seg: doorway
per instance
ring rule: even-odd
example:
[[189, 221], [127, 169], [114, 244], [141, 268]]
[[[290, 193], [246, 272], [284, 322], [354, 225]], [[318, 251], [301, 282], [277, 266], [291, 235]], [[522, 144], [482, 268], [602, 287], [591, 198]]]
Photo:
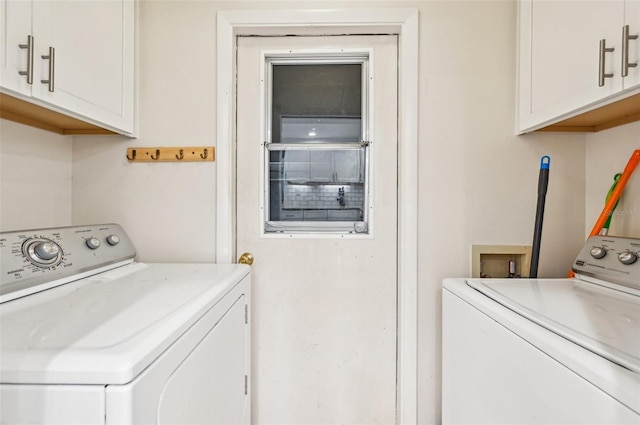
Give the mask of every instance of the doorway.
[[265, 35], [280, 34], [340, 34], [391, 33], [399, 35], [399, 134], [399, 207], [398, 222], [400, 236], [398, 246], [398, 370], [397, 394], [398, 398], [396, 423], [416, 423], [417, 419], [417, 220], [417, 149], [418, 81], [418, 9], [389, 8], [379, 9], [372, 8], [352, 13], [348, 10], [246, 10], [222, 11], [218, 13], [217, 48], [218, 55], [217, 78], [217, 153], [216, 260], [221, 263], [235, 262], [235, 226], [233, 193], [235, 192], [233, 139], [235, 95], [234, 91], [235, 41], [237, 36], [255, 34]]
[[[256, 423], [394, 423], [396, 407], [397, 223], [397, 35], [379, 36], [290, 37], [239, 37], [237, 51], [236, 238], [237, 252], [250, 251], [256, 259], [252, 267], [252, 383], [253, 417]], [[297, 205], [286, 198], [308, 198], [317, 193], [329, 193], [325, 204], [309, 206], [300, 200]], [[351, 204], [364, 211], [363, 217], [331, 220], [332, 212], [349, 213]], [[368, 205], [345, 199], [344, 192], [363, 191]], [[336, 168], [355, 168], [359, 177], [337, 175]], [[360, 130], [354, 140], [348, 123], [358, 122]], [[303, 214], [294, 220], [280, 219], [283, 212]], [[290, 122], [304, 128], [302, 132], [288, 131]]]

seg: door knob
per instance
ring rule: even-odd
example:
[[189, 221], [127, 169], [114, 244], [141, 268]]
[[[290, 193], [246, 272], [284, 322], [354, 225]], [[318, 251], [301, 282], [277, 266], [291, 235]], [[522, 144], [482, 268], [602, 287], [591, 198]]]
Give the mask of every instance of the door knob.
[[246, 252], [242, 254], [238, 260], [238, 263], [241, 264], [252, 265], [254, 260], [254, 256], [250, 253]]

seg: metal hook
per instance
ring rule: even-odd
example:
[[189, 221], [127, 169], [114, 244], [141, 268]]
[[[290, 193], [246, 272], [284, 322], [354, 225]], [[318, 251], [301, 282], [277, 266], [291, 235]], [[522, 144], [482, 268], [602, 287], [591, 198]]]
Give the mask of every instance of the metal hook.
[[179, 155], [175, 155], [178, 160], [182, 160], [184, 158], [184, 154], [183, 149], [180, 149], [179, 151]]
[[133, 149], [132, 152], [132, 157], [129, 157], [127, 153], [126, 155], [126, 158], [130, 161], [132, 161], [136, 159], [136, 149]]
[[153, 160], [158, 160], [160, 156], [160, 150], [158, 149], [156, 149], [156, 154], [155, 158], [154, 155], [150, 155]]
[[208, 149], [205, 148], [204, 151], [204, 157], [203, 154], [200, 154], [200, 156], [202, 159], [206, 159], [208, 156]]

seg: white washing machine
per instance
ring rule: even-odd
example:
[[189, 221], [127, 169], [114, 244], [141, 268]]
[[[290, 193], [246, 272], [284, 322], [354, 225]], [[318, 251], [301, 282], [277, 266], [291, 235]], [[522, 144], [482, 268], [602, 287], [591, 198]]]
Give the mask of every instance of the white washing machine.
[[442, 420], [443, 424], [592, 424], [640, 424], [640, 259], [640, 240], [597, 235], [587, 241], [573, 265], [576, 278], [558, 279], [445, 279], [443, 283]]
[[8, 424], [250, 424], [250, 272], [248, 266], [205, 264], [145, 264], [134, 261], [135, 249], [123, 229], [114, 224], [0, 233], [0, 423]]

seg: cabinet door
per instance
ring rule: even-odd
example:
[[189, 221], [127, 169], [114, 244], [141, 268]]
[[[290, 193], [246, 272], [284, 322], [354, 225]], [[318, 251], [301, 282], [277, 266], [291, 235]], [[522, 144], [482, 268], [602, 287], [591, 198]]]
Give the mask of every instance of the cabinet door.
[[31, 86], [27, 81], [27, 75], [20, 75], [20, 71], [27, 71], [29, 57], [27, 49], [19, 46], [28, 44], [28, 38], [31, 34], [31, 2], [20, 0], [0, 0], [0, 86], [9, 93], [14, 92], [25, 95], [31, 95]]
[[334, 158], [334, 167], [336, 178], [335, 177], [336, 182], [362, 182], [361, 175], [361, 163], [362, 150], [357, 150], [336, 150]]
[[629, 25], [629, 36], [637, 35], [639, 38], [628, 40], [628, 63], [637, 64], [635, 67], [629, 67], [627, 76], [623, 78], [623, 86], [625, 90], [634, 88], [640, 86], [640, 4], [640, 0], [627, 0], [625, 3], [625, 18], [624, 25]]
[[303, 219], [303, 211], [301, 210], [282, 210], [280, 213], [280, 220], [287, 221], [302, 221]]
[[[37, 1], [33, 3], [33, 25], [36, 42], [35, 68], [40, 78], [34, 81], [33, 96], [45, 102], [98, 123], [131, 133], [133, 132], [134, 105], [133, 101], [134, 79], [134, 0], [80, 0], [76, 1]], [[49, 59], [43, 59], [42, 55], [48, 55], [50, 46], [55, 48], [54, 81], [53, 91], [39, 80], [49, 80]]]
[[328, 150], [311, 150], [309, 158], [309, 180], [312, 182], [331, 182], [334, 180], [333, 169], [333, 152]]
[[[526, 0], [520, 2], [520, 14], [519, 113], [520, 117], [519, 131], [562, 117], [568, 116], [571, 112], [622, 91], [622, 81], [620, 77], [621, 49], [620, 41], [624, 14], [624, 2], [620, 0], [578, 1], [564, 0], [560, 1]], [[615, 76], [605, 79], [605, 85], [599, 88], [599, 48], [601, 39], [606, 40], [606, 47], [613, 47], [615, 51], [605, 53], [605, 72]]]
[[309, 182], [309, 151], [305, 150], [288, 150], [285, 151], [283, 160], [284, 164], [283, 168], [284, 172], [284, 179], [289, 182], [305, 183]]
[[328, 215], [328, 214], [327, 210], [304, 210], [303, 213], [303, 217], [304, 221], [327, 221]]

